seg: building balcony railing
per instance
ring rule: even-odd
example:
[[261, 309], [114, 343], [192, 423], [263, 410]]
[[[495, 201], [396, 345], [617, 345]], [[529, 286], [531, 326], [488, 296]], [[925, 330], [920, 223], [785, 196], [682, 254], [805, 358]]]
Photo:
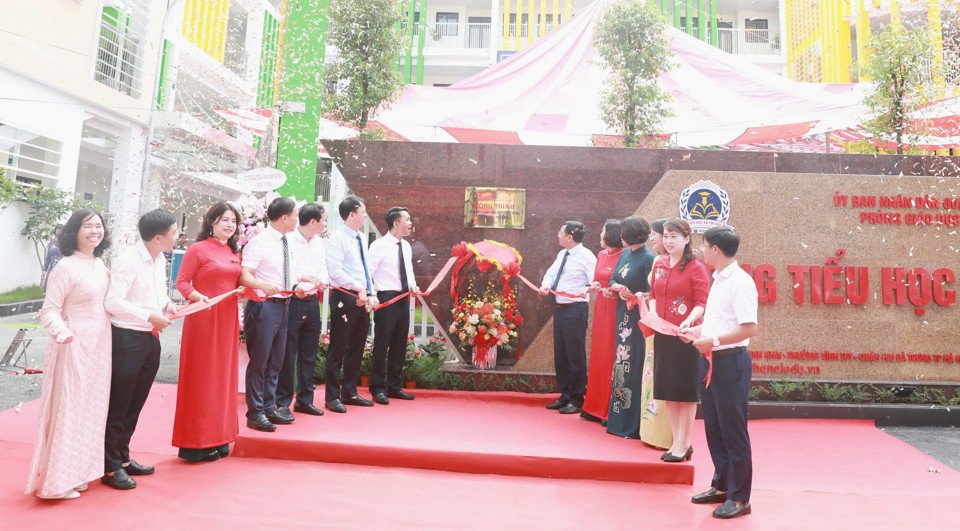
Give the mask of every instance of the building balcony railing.
[[[468, 49], [481, 50], [493, 48], [501, 49], [505, 37], [507, 50], [514, 50], [517, 46], [518, 31], [521, 47], [525, 45], [529, 37], [537, 38], [540, 34], [540, 24], [510, 24], [500, 30], [501, 34], [492, 40], [493, 26], [489, 23], [432, 23], [415, 26], [413, 34], [416, 38], [421, 30], [426, 31], [425, 48], [432, 49]], [[718, 28], [718, 48], [730, 54], [749, 55], [782, 55], [781, 30], [748, 29], [738, 28]], [[553, 24], [547, 23], [542, 30], [545, 35], [554, 29]], [[699, 39], [697, 27], [692, 27], [690, 34]]]
[[[495, 40], [491, 40], [493, 28], [491, 23], [431, 23], [414, 27], [414, 36], [418, 38], [421, 28], [426, 31], [425, 48], [464, 49], [474, 49], [481, 50], [495, 47], [500, 50], [503, 38], [507, 38], [507, 49], [512, 50], [516, 48], [517, 30], [521, 41], [521, 47], [525, 44], [529, 36], [536, 38], [540, 33], [540, 24], [530, 24], [509, 24]], [[543, 34], [548, 33], [554, 29], [553, 23], [548, 23], [543, 26]]]
[[[743, 55], [782, 55], [781, 30], [750, 29], [735, 28], [718, 28], [718, 48], [730, 54]], [[698, 28], [692, 27], [689, 34], [696, 38], [700, 39]], [[685, 32], [685, 28], [680, 28]]]

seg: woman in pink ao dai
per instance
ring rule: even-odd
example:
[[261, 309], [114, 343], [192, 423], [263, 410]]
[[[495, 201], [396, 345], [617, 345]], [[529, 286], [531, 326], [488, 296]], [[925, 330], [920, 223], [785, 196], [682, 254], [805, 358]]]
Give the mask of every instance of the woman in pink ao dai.
[[59, 239], [64, 257], [51, 274], [44, 303], [40, 313], [40, 321], [50, 338], [45, 356], [38, 435], [25, 493], [45, 499], [75, 499], [87, 488], [87, 483], [102, 477], [104, 469], [104, 436], [109, 397], [112, 360], [110, 320], [103, 304], [109, 282], [109, 272], [100, 257], [109, 246], [107, 230], [99, 213], [85, 209], [72, 214]]

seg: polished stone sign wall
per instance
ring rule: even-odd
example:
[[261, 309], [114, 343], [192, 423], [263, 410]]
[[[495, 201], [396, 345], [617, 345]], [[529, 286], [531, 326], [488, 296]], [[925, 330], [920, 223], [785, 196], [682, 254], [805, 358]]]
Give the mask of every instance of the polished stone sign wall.
[[[435, 276], [457, 242], [491, 239], [516, 247], [524, 256], [523, 274], [537, 284], [557, 253], [556, 231], [566, 219], [580, 219], [588, 225], [587, 247], [598, 252], [599, 229], [604, 220], [636, 213], [648, 219], [686, 215], [703, 228], [724, 220], [742, 235], [741, 262], [749, 267], [760, 288], [760, 334], [753, 342], [755, 378], [809, 378], [829, 380], [960, 382], [960, 314], [956, 297], [956, 274], [960, 268], [960, 174], [954, 158], [753, 153], [383, 142], [327, 142], [351, 188], [365, 199], [372, 219], [382, 227], [382, 213], [395, 204], [409, 207], [417, 229], [413, 239], [416, 272], [421, 286]], [[526, 222], [524, 230], [482, 229], [463, 227], [465, 188], [476, 186], [526, 189]], [[518, 301], [526, 320], [520, 338], [525, 351], [516, 368], [530, 371], [552, 371], [551, 308], [547, 301], [521, 286]], [[429, 299], [432, 308], [445, 327], [451, 322], [448, 282]]]
[[760, 296], [759, 334], [751, 343], [755, 377], [896, 381], [960, 381], [960, 310], [957, 299], [957, 274], [960, 270], [960, 209], [955, 208], [960, 192], [956, 177], [926, 176], [893, 176], [695, 171], [668, 171], [638, 209], [638, 214], [652, 218], [677, 214], [677, 199], [686, 187], [701, 181], [712, 182], [729, 195], [729, 224], [736, 228], [742, 239], [740, 261], [754, 276]]

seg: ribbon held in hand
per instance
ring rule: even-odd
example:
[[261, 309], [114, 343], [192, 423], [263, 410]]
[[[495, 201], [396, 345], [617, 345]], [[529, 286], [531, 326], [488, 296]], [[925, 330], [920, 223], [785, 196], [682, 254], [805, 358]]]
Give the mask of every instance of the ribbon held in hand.
[[[548, 292], [556, 296], [569, 298], [576, 299], [582, 299], [583, 297], [578, 294], [573, 294], [561, 291], [550, 289]], [[535, 291], [539, 293], [541, 289], [535, 285], [525, 277], [521, 274], [515, 275], [525, 284], [530, 288]]]
[[209, 308], [221, 302], [227, 298], [238, 293], [245, 292], [245, 288], [237, 288], [210, 299], [203, 301], [194, 302], [179, 308], [167, 317], [172, 320], [182, 318], [186, 316]]
[[[674, 336], [693, 341], [697, 340], [700, 336], [688, 330], [681, 332], [678, 326], [671, 323], [661, 318], [653, 312], [645, 312], [638, 323], [642, 328], [647, 327], [652, 330], [661, 334]], [[708, 368], [705, 380], [705, 386], [709, 387], [712, 374], [712, 351], [704, 354], [708, 364]]]

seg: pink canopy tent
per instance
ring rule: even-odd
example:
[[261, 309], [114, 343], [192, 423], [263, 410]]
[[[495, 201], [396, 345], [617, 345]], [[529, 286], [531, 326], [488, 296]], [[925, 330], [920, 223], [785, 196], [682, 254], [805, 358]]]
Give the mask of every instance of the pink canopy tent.
[[[408, 85], [394, 106], [376, 116], [381, 124], [410, 140], [513, 143], [563, 145], [589, 145], [594, 136], [614, 134], [600, 119], [599, 100], [607, 75], [593, 46], [594, 27], [609, 0], [596, 0], [582, 12], [533, 45], [502, 62], [446, 88]], [[670, 27], [666, 35], [675, 55], [675, 67], [660, 77], [660, 85], [671, 94], [673, 115], [663, 129], [677, 146], [734, 146], [772, 142], [856, 125], [862, 113], [862, 89], [856, 85], [799, 84], [767, 71], [738, 56], [724, 52]]]
[[[380, 112], [370, 126], [386, 130], [389, 138], [401, 140], [476, 143], [555, 145], [604, 145], [617, 135], [600, 120], [599, 101], [607, 74], [593, 48], [594, 26], [610, 0], [595, 0], [586, 9], [531, 46], [505, 60], [447, 88], [408, 85], [390, 108]], [[659, 77], [660, 85], [671, 94], [672, 115], [661, 129], [677, 147], [809, 152], [842, 152], [844, 143], [868, 138], [861, 125], [868, 114], [863, 102], [867, 84], [820, 84], [798, 83], [760, 68], [741, 56], [728, 54], [670, 27], [666, 34], [674, 55], [674, 67]], [[950, 98], [914, 114], [907, 142], [928, 149], [960, 146], [960, 98]], [[230, 121], [262, 136], [273, 113], [268, 109], [226, 110], [220, 114]], [[324, 119], [319, 138], [340, 138], [356, 136], [355, 130]], [[871, 139], [876, 144], [889, 147], [889, 139]]]

